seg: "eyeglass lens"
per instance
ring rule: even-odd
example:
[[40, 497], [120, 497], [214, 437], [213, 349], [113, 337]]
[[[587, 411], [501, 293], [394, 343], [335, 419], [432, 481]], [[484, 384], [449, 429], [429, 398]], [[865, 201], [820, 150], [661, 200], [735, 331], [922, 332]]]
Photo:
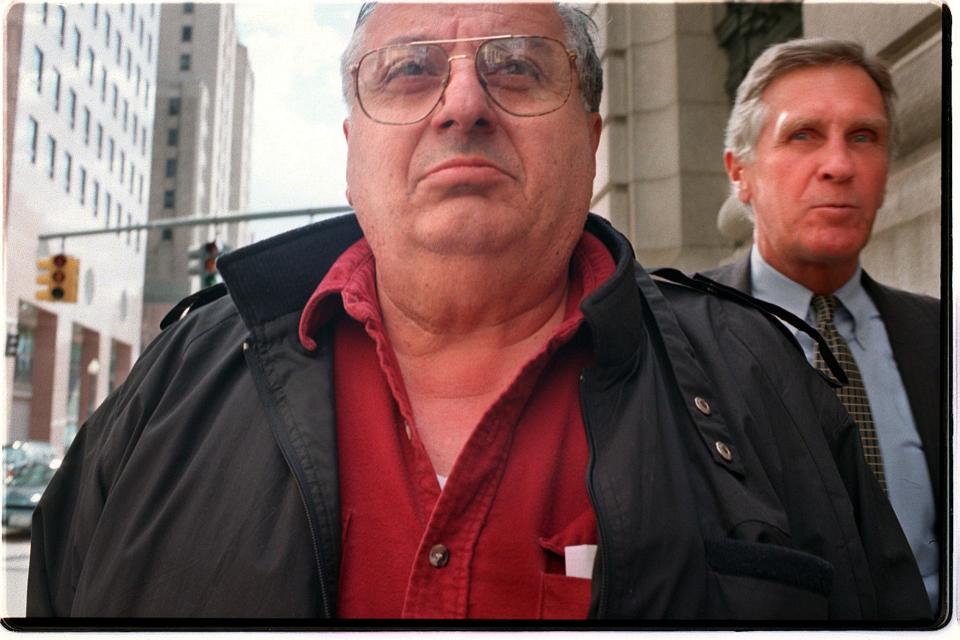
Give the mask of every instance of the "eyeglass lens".
[[[482, 43], [476, 52], [476, 69], [484, 89], [495, 103], [510, 114], [521, 116], [537, 116], [554, 111], [564, 104], [571, 90], [570, 59], [564, 46], [558, 41], [541, 37], [519, 37], [488, 40]], [[374, 120], [392, 124], [413, 123], [426, 117], [440, 101], [450, 70], [449, 57], [445, 48], [439, 44], [407, 44], [387, 47], [370, 52], [361, 59], [357, 75], [357, 91], [362, 109]]]

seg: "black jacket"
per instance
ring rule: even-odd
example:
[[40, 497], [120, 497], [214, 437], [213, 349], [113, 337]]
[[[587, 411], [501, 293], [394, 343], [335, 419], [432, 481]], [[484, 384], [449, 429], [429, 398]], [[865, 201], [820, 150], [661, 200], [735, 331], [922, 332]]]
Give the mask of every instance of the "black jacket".
[[[863, 270], [860, 282], [876, 306], [884, 323], [897, 366], [903, 383], [922, 443], [937, 507], [939, 540], [946, 540], [941, 499], [945, 493], [946, 477], [940, 470], [947, 468], [942, 456], [946, 448], [943, 444], [945, 433], [943, 418], [945, 387], [942, 375], [942, 359], [947, 355], [941, 348], [940, 301], [934, 298], [889, 287], [877, 282]], [[751, 293], [750, 260], [748, 256], [741, 260], [704, 272], [706, 276], [744, 292]]]
[[[735, 302], [653, 280], [636, 265], [630, 245], [605, 222], [592, 216], [587, 227], [609, 247], [617, 263], [616, 274], [581, 304], [597, 361], [582, 376], [581, 401], [590, 454], [585, 483], [597, 517], [600, 543], [594, 573], [591, 615], [603, 618], [662, 620], [918, 619], [930, 615], [920, 578], [892, 511], [863, 462], [856, 429], [825, 382], [770, 319]], [[229, 294], [184, 315], [147, 348], [122, 387], [112, 394], [81, 430], [35, 513], [27, 611], [29, 616], [335, 617], [341, 534], [332, 381], [332, 326], [317, 330], [318, 351], [304, 351], [297, 338], [297, 323], [305, 302], [335, 259], [361, 234], [353, 217], [345, 217], [285, 234], [223, 257], [220, 266]]]

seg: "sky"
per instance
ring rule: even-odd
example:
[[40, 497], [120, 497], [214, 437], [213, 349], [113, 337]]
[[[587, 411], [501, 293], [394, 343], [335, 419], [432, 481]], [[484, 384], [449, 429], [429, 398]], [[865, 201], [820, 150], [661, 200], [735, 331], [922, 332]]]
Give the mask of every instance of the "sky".
[[[345, 205], [346, 144], [342, 132], [342, 123], [347, 113], [341, 94], [339, 58], [349, 39], [359, 8], [359, 3], [341, 4], [286, 1], [277, 2], [242, 2], [236, 5], [237, 38], [247, 47], [255, 84], [251, 149], [251, 178], [249, 211], [262, 211]], [[309, 222], [304, 217], [251, 223], [255, 238], [260, 239]]]

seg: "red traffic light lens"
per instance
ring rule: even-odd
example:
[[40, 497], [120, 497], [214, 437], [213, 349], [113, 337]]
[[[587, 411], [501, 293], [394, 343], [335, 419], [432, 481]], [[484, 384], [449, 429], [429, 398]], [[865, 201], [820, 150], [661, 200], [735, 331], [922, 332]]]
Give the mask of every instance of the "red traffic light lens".
[[66, 255], [62, 254], [58, 254], [53, 257], [53, 264], [58, 268], [62, 268], [67, 263], [67, 259]]
[[62, 271], [56, 271], [52, 274], [52, 278], [55, 282], [60, 283], [64, 281], [67, 275]]

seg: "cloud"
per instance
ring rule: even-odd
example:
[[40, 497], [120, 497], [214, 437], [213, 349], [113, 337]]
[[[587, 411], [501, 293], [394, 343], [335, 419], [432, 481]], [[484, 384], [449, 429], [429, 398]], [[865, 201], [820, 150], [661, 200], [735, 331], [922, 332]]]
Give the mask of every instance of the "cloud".
[[[341, 129], [346, 110], [341, 100], [339, 58], [349, 39], [358, 6], [298, 3], [257, 3], [236, 4], [238, 38], [247, 47], [255, 84], [251, 158], [251, 210], [275, 210], [344, 204], [346, 148]], [[271, 225], [276, 229], [302, 224], [301, 220]], [[264, 225], [258, 225], [257, 236], [262, 238]]]

